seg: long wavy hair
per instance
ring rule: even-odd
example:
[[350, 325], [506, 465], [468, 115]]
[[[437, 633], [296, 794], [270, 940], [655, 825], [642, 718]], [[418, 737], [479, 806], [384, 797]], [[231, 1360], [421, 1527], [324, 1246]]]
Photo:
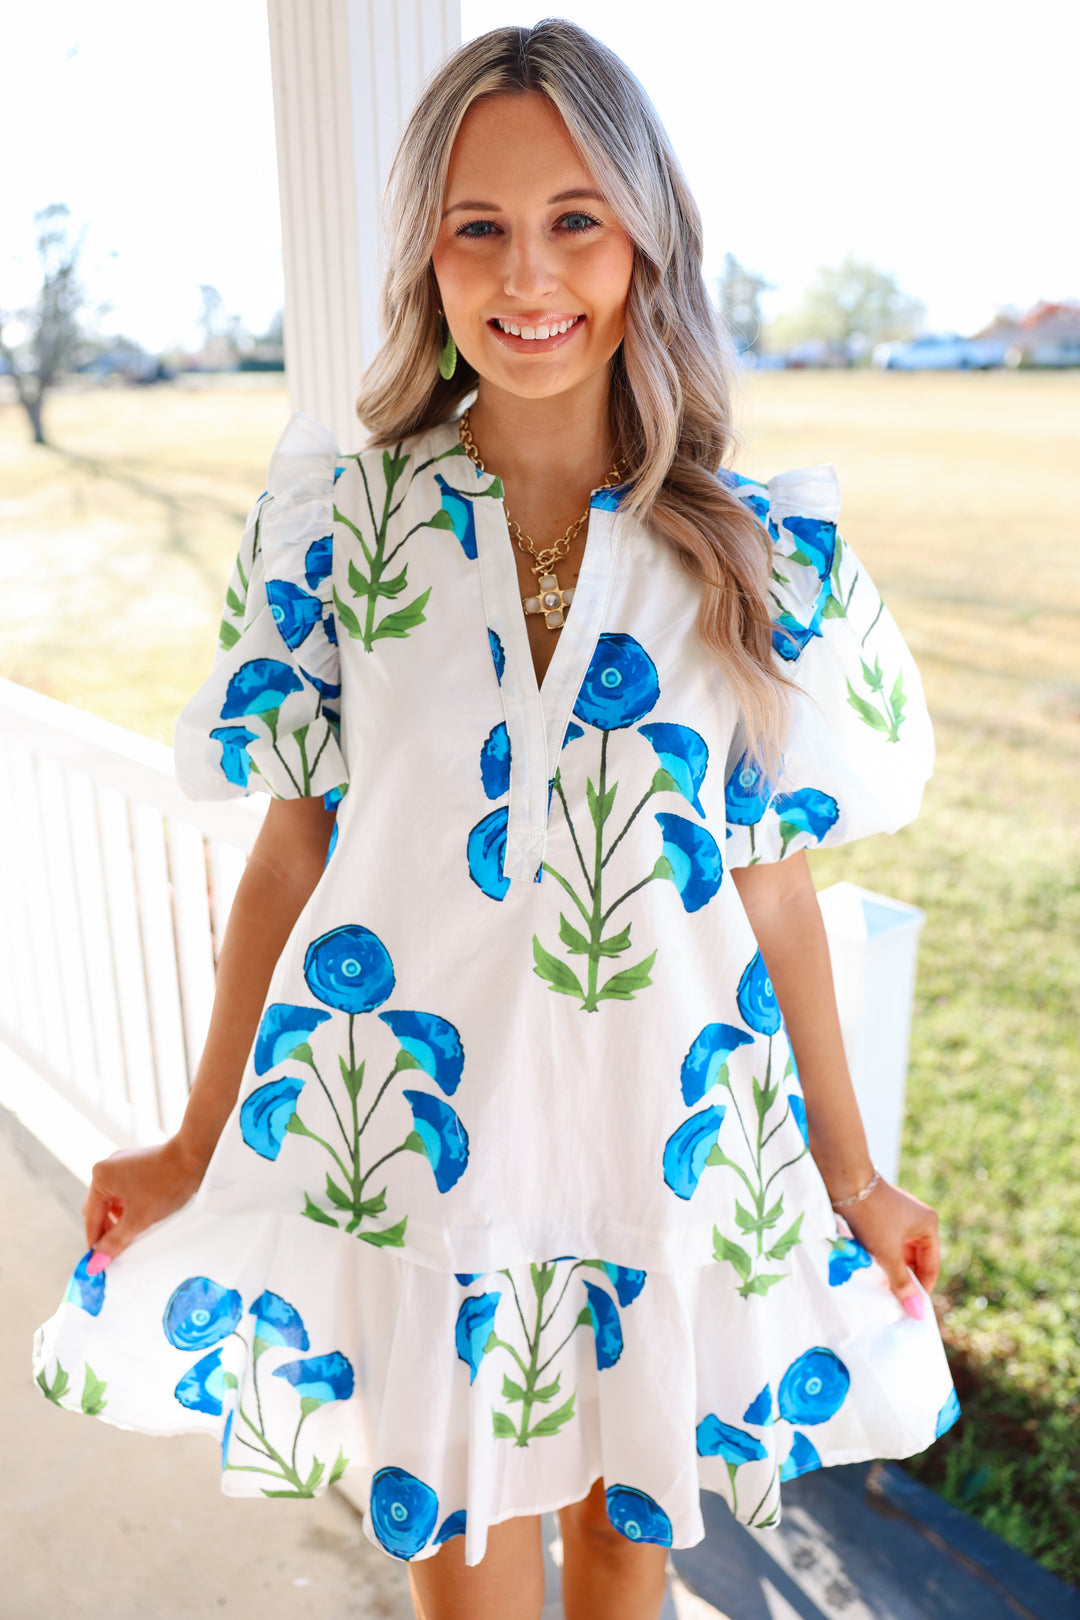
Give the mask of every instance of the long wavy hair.
[[483, 95], [539, 93], [550, 99], [605, 198], [635, 246], [622, 343], [612, 359], [609, 400], [612, 437], [629, 475], [624, 504], [672, 547], [684, 568], [702, 587], [698, 626], [701, 639], [726, 674], [739, 703], [747, 748], [771, 776], [778, 771], [790, 684], [775, 664], [767, 596], [769, 542], [761, 525], [715, 475], [733, 448], [730, 396], [731, 346], [703, 282], [701, 216], [657, 114], [638, 80], [614, 53], [586, 31], [563, 19], [547, 19], [530, 28], [510, 26], [490, 31], [459, 48], [431, 77], [412, 115], [391, 168], [384, 211], [386, 270], [379, 307], [385, 339], [363, 378], [356, 411], [375, 445], [387, 445], [444, 421], [477, 385], [477, 373], [460, 354], [454, 377], [443, 381], [436, 367], [441, 342], [438, 289], [432, 265], [452, 147], [468, 107]]

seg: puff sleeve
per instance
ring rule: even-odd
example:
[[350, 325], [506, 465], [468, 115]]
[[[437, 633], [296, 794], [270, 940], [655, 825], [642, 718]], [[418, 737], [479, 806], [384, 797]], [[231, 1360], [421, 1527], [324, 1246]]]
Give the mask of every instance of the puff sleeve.
[[266, 491], [249, 516], [228, 592], [211, 676], [182, 711], [175, 732], [175, 764], [180, 785], [190, 798], [233, 798], [261, 790], [286, 799], [330, 794], [337, 799], [348, 778], [340, 743], [340, 666], [332, 606], [333, 488], [339, 470], [334, 436], [317, 422], [298, 413], [288, 424], [272, 455]]
[[916, 816], [934, 761], [933, 735], [918, 671], [902, 636], [865, 569], [837, 532], [840, 498], [835, 469], [828, 465], [784, 473], [763, 485], [725, 473], [722, 477], [767, 528], [772, 545], [771, 598], [774, 652], [779, 665], [794, 683], [780, 779], [771, 789], [745, 751], [745, 738], [737, 734], [726, 766], [727, 842], [725, 862], [732, 867], [777, 860], [804, 848], [838, 844], [878, 832], [893, 832]]

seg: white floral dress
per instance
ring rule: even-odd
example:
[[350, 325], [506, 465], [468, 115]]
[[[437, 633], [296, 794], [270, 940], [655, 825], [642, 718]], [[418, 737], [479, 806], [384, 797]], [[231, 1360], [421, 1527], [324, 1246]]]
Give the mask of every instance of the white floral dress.
[[152, 1433], [204, 1430], [219, 1439], [226, 1494], [311, 1497], [349, 1469], [369, 1500], [366, 1533], [397, 1558], [426, 1557], [461, 1533], [470, 1564], [483, 1557], [489, 1525], [580, 1499], [602, 1475], [612, 1522], [630, 1538], [679, 1547], [701, 1540], [700, 1487], [720, 1492], [747, 1524], [775, 1524], [782, 1481], [822, 1465], [912, 1454], [928, 1446], [959, 1411], [932, 1310], [920, 1322], [905, 1315], [880, 1268], [837, 1221], [807, 1146], [806, 1114], [779, 1007], [729, 870], [900, 826], [915, 815], [932, 761], [932, 738], [916, 668], [869, 578], [836, 533], [838, 493], [832, 468], [810, 468], [760, 484], [721, 472], [771, 536], [776, 654], [797, 685], [781, 783], [771, 794], [746, 758], [733, 695], [696, 635], [699, 592], [666, 545], [618, 505], [620, 491], [595, 492], [575, 602], [538, 691], [498, 482], [464, 456], [452, 421], [387, 450], [340, 457], [327, 430], [300, 415], [286, 429], [242, 541], [213, 672], [177, 725], [176, 768], [192, 797], [324, 795], [339, 808], [329, 861], [278, 962], [238, 1102], [196, 1198], [92, 1278], [83, 1259], [35, 1348], [38, 1382], [52, 1401]]

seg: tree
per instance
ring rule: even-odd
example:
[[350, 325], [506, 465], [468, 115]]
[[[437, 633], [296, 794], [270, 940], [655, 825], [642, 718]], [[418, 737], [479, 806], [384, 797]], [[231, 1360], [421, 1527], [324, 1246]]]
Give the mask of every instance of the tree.
[[849, 254], [839, 266], [821, 268], [806, 291], [800, 308], [780, 317], [770, 326], [770, 339], [776, 344], [785, 346], [801, 340], [815, 340], [843, 349], [857, 339], [866, 347], [883, 340], [910, 336], [919, 326], [925, 307], [900, 289], [895, 276]]
[[755, 349], [761, 335], [762, 321], [759, 301], [761, 293], [770, 289], [772, 285], [762, 277], [748, 270], [730, 252], [725, 254], [723, 274], [717, 279], [717, 299], [719, 310], [740, 352]]
[[42, 415], [44, 396], [64, 372], [72, 368], [80, 358], [85, 339], [81, 318], [86, 296], [78, 273], [85, 232], [72, 236], [69, 209], [63, 204], [52, 204], [35, 214], [34, 222], [38, 229], [36, 249], [41, 269], [41, 287], [32, 305], [11, 313], [0, 312], [0, 355], [14, 378], [18, 397], [30, 420], [35, 443], [45, 444]]

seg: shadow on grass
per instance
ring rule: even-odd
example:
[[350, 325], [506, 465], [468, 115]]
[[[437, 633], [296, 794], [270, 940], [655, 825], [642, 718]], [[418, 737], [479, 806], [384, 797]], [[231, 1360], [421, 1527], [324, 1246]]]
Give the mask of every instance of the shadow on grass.
[[1080, 1432], [1075, 1414], [1019, 1386], [1000, 1363], [976, 1359], [968, 1350], [945, 1343], [963, 1414], [951, 1430], [926, 1451], [903, 1462], [904, 1470], [1069, 1583], [1080, 1586]]

